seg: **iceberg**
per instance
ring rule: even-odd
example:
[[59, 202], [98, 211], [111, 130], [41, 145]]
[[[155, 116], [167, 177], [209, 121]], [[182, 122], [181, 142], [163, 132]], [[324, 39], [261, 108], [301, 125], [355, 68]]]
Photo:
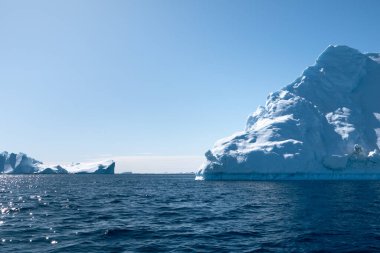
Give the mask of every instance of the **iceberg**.
[[79, 163], [72, 164], [66, 165], [49, 165], [42, 163], [42, 162], [30, 157], [23, 153], [9, 153], [5, 151], [5, 152], [0, 153], [0, 173], [5, 174], [72, 174], [114, 174], [115, 166], [115, 162], [111, 160], [99, 162]]
[[287, 179], [380, 179], [380, 102], [379, 98], [380, 90], [380, 53], [362, 53], [350, 47], [337, 45], [328, 47], [317, 59], [315, 65], [305, 69], [300, 77], [282, 89], [269, 95], [266, 102], [265, 106], [260, 106], [248, 119], [244, 130], [216, 142], [212, 149], [208, 150], [205, 155], [205, 160], [196, 175], [196, 179], [203, 180], [256, 180]]

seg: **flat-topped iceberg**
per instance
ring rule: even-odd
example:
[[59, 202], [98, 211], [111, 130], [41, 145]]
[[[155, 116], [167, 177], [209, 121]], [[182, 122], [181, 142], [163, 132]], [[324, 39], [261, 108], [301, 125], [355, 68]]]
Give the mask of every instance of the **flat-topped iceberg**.
[[329, 46], [319, 57], [314, 66], [308, 67], [299, 78], [281, 90], [270, 94], [265, 105], [258, 108], [248, 119], [245, 130], [217, 142], [212, 149], [206, 152], [206, 160], [202, 165], [196, 177], [197, 179], [214, 180], [289, 179], [380, 179], [380, 55], [375, 53], [365, 54], [346, 46]]
[[72, 164], [66, 165], [48, 165], [41, 162], [35, 159], [29, 157], [23, 153], [14, 153], [2, 152], [0, 155], [0, 173], [7, 174], [70, 174], [68, 173], [81, 174], [89, 173], [94, 174], [114, 174], [115, 166], [115, 162], [111, 160], [99, 162], [79, 163]]

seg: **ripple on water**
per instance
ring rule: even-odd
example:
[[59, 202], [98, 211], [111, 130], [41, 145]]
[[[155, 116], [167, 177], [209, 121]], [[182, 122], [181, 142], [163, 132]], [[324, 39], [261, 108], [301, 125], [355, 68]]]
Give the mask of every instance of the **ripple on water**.
[[112, 176], [90, 175], [27, 175], [17, 176], [0, 176], [0, 243], [2, 252], [117, 252], [130, 251], [223, 252], [267, 252], [290, 251], [300, 252], [321, 251], [380, 251], [379, 241], [380, 221], [377, 214], [380, 207], [380, 181], [355, 182], [216, 182], [194, 181], [193, 176], [179, 175], [116, 175]]

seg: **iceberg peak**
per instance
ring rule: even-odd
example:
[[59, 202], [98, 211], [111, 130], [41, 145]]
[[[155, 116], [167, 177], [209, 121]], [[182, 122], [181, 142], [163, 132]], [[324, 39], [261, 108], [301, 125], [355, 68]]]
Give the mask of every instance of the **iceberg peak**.
[[317, 64], [319, 62], [324, 62], [325, 64], [329, 64], [334, 63], [337, 61], [339, 62], [344, 61], [350, 58], [351, 58], [352, 61], [355, 57], [361, 57], [365, 56], [358, 50], [345, 45], [329, 45], [320, 55], [317, 60]]
[[351, 92], [359, 83], [361, 79], [366, 73], [366, 69], [368, 62], [370, 59], [367, 55], [363, 54], [357, 50], [346, 46], [330, 46], [317, 58], [315, 65], [307, 68], [303, 73], [301, 77], [295, 81], [291, 86], [295, 89], [299, 87], [302, 90], [301, 84], [307, 83], [311, 85], [323, 85], [323, 89], [337, 89], [342, 92]]

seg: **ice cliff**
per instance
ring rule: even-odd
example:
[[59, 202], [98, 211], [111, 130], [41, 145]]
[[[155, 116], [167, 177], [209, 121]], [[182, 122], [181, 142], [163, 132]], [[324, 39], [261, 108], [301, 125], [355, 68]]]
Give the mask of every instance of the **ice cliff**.
[[46, 165], [39, 161], [29, 157], [23, 153], [14, 154], [16, 153], [1, 152], [0, 155], [0, 173], [11, 174], [67, 174], [71, 173], [78, 174], [90, 173], [95, 174], [114, 174], [115, 162], [111, 160], [97, 163], [80, 163], [65, 165]]
[[271, 179], [380, 179], [380, 54], [374, 53], [364, 54], [355, 49], [345, 46], [329, 46], [318, 58], [314, 66], [308, 67], [299, 78], [281, 90], [270, 94], [267, 99], [265, 106], [260, 106], [248, 119], [245, 130], [224, 139], [217, 141], [213, 148], [205, 153], [206, 159], [197, 174], [197, 179], [213, 180], [218, 179], [232, 180]]

